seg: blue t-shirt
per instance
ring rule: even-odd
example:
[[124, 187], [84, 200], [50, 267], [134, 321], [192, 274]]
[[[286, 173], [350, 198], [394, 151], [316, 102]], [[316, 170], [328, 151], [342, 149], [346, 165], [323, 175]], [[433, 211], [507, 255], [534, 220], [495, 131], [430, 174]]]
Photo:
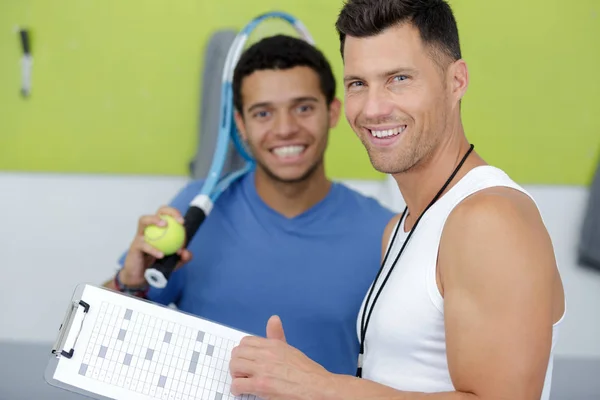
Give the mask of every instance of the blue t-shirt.
[[[192, 261], [173, 273], [164, 289], [151, 288], [148, 296], [150, 300], [163, 304], [175, 303], [180, 310], [256, 335], [265, 336], [267, 318], [275, 314], [281, 317], [288, 342], [333, 373], [355, 374], [359, 344], [356, 335], [356, 320], [362, 301], [380, 266], [381, 244], [384, 227], [394, 215], [373, 199], [362, 195], [339, 183], [333, 183], [327, 197], [296, 218], [287, 218], [266, 205], [255, 190], [254, 174], [250, 173], [231, 186], [219, 197], [213, 209], [188, 246], [193, 255]], [[184, 214], [191, 200], [201, 189], [202, 181], [191, 181], [170, 204]]]

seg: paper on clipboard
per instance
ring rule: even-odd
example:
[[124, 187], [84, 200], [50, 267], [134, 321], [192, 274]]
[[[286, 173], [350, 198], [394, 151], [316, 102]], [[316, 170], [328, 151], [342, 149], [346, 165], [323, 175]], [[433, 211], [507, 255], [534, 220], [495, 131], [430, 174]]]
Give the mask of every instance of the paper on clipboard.
[[46, 373], [46, 379], [50, 384], [100, 399], [121, 399], [136, 400], [159, 399], [189, 400], [194, 399], [224, 400], [237, 399], [256, 399], [248, 395], [234, 397], [230, 392], [231, 379], [228, 368], [231, 351], [247, 333], [243, 332], [140, 299], [90, 285], [80, 285], [76, 290], [58, 335]]

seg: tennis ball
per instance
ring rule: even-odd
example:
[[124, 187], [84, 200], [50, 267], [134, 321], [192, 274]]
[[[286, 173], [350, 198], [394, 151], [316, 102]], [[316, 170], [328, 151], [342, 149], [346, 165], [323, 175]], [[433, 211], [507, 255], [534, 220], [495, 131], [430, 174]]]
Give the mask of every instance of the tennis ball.
[[185, 228], [171, 216], [167, 215], [160, 215], [160, 218], [167, 222], [166, 226], [149, 225], [145, 228], [144, 233], [145, 241], [166, 255], [170, 255], [176, 253], [184, 245], [185, 237]]

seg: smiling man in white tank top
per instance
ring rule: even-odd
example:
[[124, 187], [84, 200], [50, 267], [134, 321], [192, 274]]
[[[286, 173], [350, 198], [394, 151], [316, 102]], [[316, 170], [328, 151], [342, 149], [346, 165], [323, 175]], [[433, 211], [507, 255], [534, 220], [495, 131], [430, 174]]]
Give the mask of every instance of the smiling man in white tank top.
[[[264, 399], [302, 399], [493, 400], [550, 399], [553, 357], [559, 325], [565, 314], [565, 297], [551, 241], [534, 199], [501, 170], [484, 162], [467, 140], [461, 119], [460, 105], [469, 83], [467, 66], [461, 54], [456, 23], [449, 5], [444, 0], [348, 0], [340, 13], [337, 23], [344, 63], [345, 108], [348, 121], [364, 145], [376, 170], [393, 175], [408, 207], [387, 226], [382, 245], [382, 270], [366, 296], [356, 326], [361, 349], [356, 377], [331, 374], [286, 343], [280, 319], [273, 317], [267, 325], [267, 338], [245, 338], [231, 355], [232, 393], [252, 393]], [[510, 73], [502, 77], [510, 85]]]

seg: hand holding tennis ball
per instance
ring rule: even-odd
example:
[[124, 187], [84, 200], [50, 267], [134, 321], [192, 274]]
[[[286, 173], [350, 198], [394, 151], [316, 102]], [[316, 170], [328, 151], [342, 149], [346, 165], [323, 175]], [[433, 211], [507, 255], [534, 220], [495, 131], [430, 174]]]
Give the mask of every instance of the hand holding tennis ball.
[[177, 209], [170, 207], [161, 207], [155, 215], [145, 215], [139, 218], [136, 235], [130, 246], [124, 261], [124, 267], [121, 271], [119, 277], [122, 283], [127, 286], [142, 286], [147, 283], [144, 276], [145, 270], [153, 264], [155, 260], [174, 253], [178, 254], [181, 259], [176, 268], [180, 267], [192, 259], [192, 254], [183, 247], [185, 240], [185, 230], [183, 226], [183, 218]]
[[185, 238], [185, 227], [173, 217], [165, 214], [159, 217], [166, 222], [166, 226], [152, 225], [145, 226], [144, 235], [145, 241], [161, 252], [165, 255], [170, 255], [175, 253], [184, 246]]

